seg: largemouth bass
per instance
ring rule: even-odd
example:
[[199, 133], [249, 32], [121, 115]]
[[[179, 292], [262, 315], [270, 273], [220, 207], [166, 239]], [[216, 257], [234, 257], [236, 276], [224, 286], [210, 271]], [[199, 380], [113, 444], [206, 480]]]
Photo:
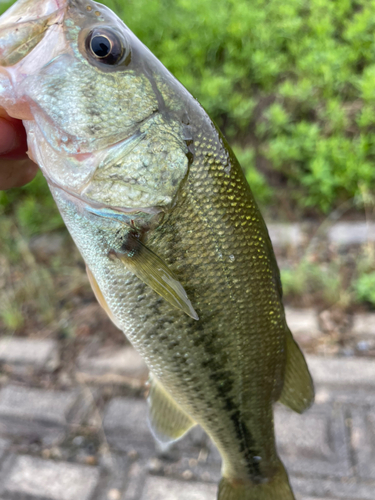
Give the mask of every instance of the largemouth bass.
[[109, 9], [90, 0], [20, 0], [0, 18], [0, 105], [12, 116], [23, 120], [28, 134], [29, 154], [40, 166], [66, 224], [85, 261], [90, 281], [99, 302], [144, 358], [150, 370], [149, 419], [153, 433], [161, 442], [171, 442], [183, 436], [193, 425], [200, 424], [216, 444], [223, 458], [222, 472], [218, 500], [290, 500], [294, 498], [285, 470], [276, 452], [273, 423], [273, 404], [278, 400], [298, 412], [306, 410], [313, 402], [313, 385], [303, 356], [285, 322], [279, 273], [267, 229], [239, 165], [226, 140], [195, 99]]

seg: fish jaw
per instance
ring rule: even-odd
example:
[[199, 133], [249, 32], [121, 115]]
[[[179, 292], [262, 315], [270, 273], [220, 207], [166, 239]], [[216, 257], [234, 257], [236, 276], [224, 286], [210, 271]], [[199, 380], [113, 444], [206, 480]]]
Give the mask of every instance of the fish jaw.
[[[41, 67], [49, 57], [53, 58], [61, 46], [61, 36], [57, 35], [61, 31], [58, 27], [64, 16], [66, 2], [61, 0], [36, 1], [30, 0], [19, 0], [0, 17], [0, 107], [4, 108], [9, 115], [15, 118], [23, 120], [33, 120], [33, 115], [29, 99], [18, 92], [19, 84], [29, 75], [39, 71]], [[44, 48], [40, 51], [40, 44], [48, 38], [47, 44], [42, 44]], [[28, 57], [32, 52], [32, 58]]]
[[18, 0], [2, 15], [0, 17], [0, 28], [11, 25], [21, 24], [49, 16], [60, 10], [64, 9], [67, 4], [67, 0]]

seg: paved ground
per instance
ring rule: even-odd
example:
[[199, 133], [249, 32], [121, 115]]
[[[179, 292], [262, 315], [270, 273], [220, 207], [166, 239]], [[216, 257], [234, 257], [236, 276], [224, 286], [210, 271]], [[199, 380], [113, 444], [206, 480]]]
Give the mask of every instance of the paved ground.
[[[148, 374], [142, 361], [129, 345], [106, 344], [101, 338], [91, 338], [77, 349], [66, 341], [7, 338], [0, 336], [0, 500], [215, 500], [217, 484], [220, 476], [220, 456], [201, 429], [195, 427], [190, 434], [168, 451], [158, 449], [147, 427], [144, 386]], [[316, 402], [313, 408], [301, 417], [280, 406], [276, 407], [275, 422], [279, 451], [287, 467], [298, 500], [375, 500], [375, 358], [349, 357], [354, 353], [375, 354], [375, 313], [361, 313], [349, 317], [341, 331], [332, 312], [287, 308], [288, 324], [305, 351], [327, 355], [308, 355], [308, 362], [316, 384]], [[375, 224], [337, 223], [327, 232], [327, 241], [336, 245], [359, 245], [375, 240]], [[298, 248], [310, 233], [303, 225], [269, 224], [270, 234], [276, 249]]]
[[[203, 432], [198, 428], [167, 452], [157, 449], [146, 424], [146, 407], [142, 387], [147, 374], [142, 361], [130, 347], [98, 350], [94, 357], [83, 350], [70, 374], [59, 371], [63, 347], [59, 342], [9, 338], [0, 340], [1, 382], [0, 397], [0, 500], [214, 500], [220, 472], [220, 457]], [[328, 358], [309, 356], [308, 361], [317, 386], [316, 404], [306, 415], [299, 416], [277, 406], [275, 422], [279, 450], [289, 472], [298, 500], [323, 499], [374, 500], [375, 494], [375, 360], [360, 358]], [[298, 321], [298, 313], [289, 311], [290, 321]]]

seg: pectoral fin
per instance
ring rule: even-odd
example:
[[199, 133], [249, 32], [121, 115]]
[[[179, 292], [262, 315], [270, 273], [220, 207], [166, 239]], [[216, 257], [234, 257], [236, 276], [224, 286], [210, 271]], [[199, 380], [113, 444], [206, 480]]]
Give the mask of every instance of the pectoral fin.
[[148, 396], [149, 414], [149, 424], [154, 437], [160, 442], [164, 444], [170, 443], [179, 439], [196, 424], [192, 418], [184, 412], [167, 392], [161, 384], [150, 373], [150, 391]]
[[314, 400], [314, 389], [313, 382], [304, 357], [299, 347], [293, 338], [291, 333], [288, 328], [286, 336], [286, 365], [284, 379], [284, 386], [279, 401], [296, 412], [301, 413], [310, 407]]
[[124, 253], [114, 252], [115, 254], [129, 270], [161, 296], [173, 306], [181, 310], [197, 321], [199, 318], [188, 297], [185, 290], [181, 284], [164, 262], [153, 252], [133, 236], [128, 242], [130, 250]]
[[90, 284], [97, 300], [101, 306], [105, 311], [113, 323], [120, 329], [122, 329], [118, 324], [115, 317], [109, 308], [108, 304], [105, 300], [103, 295], [99, 287], [97, 282], [88, 266], [86, 266], [86, 269]]

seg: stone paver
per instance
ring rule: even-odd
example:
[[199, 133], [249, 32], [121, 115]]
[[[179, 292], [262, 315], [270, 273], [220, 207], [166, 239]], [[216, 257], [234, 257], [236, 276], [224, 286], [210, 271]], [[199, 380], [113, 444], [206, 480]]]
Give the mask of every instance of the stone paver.
[[95, 356], [90, 356], [85, 353], [81, 354], [78, 359], [77, 364], [80, 374], [96, 377], [100, 377], [112, 375], [120, 375], [131, 378], [138, 379], [143, 383], [147, 380], [148, 374], [148, 370], [143, 360], [133, 347], [127, 346], [120, 349], [116, 348], [104, 349], [100, 350]]
[[122, 500], [139, 500], [141, 494], [145, 484], [147, 477], [148, 472], [147, 463], [143, 461], [138, 461], [131, 466], [127, 479], [125, 494]]
[[310, 355], [305, 357], [316, 385], [339, 385], [347, 387], [352, 386], [359, 386], [371, 388], [375, 389], [375, 360], [364, 358], [328, 358]]
[[2, 460], [2, 459], [6, 453], [8, 448], [9, 448], [10, 442], [9, 440], [4, 439], [0, 438], [0, 460]]
[[334, 499], [326, 497], [325, 498], [319, 497], [319, 498], [315, 496], [313, 497], [311, 497], [303, 496], [297, 493], [296, 495], [295, 493], [296, 500], [334, 500]]
[[151, 476], [147, 478], [140, 500], [216, 500], [217, 486], [212, 484], [188, 482], [183, 482], [165, 478]]
[[148, 426], [147, 419], [147, 405], [146, 400], [129, 398], [114, 398], [109, 403], [105, 411], [103, 419], [103, 428], [105, 432], [108, 443], [116, 449], [127, 451], [132, 447], [138, 448], [138, 445], [148, 443], [154, 448], [154, 441]]
[[306, 497], [310, 497], [327, 500], [374, 500], [375, 482], [362, 482], [354, 477], [345, 477], [335, 480], [329, 478], [308, 476], [306, 477], [292, 475], [290, 478], [291, 485], [296, 493], [298, 499], [305, 500]]
[[296, 496], [296, 500], [334, 500], [331, 498], [329, 499], [328, 497], [322, 498], [321, 496], [320, 498], [316, 497], [312, 497], [302, 496], [297, 493], [295, 496]]
[[297, 309], [286, 307], [285, 309], [286, 319], [289, 327], [291, 331], [295, 337], [299, 342], [304, 343], [312, 339], [318, 338], [322, 333], [319, 327], [317, 312], [313, 309]]
[[375, 336], [375, 313], [369, 313], [365, 314], [358, 314], [354, 315], [353, 320], [353, 324], [352, 333], [357, 336], [370, 338]]
[[318, 387], [315, 383], [315, 404], [321, 404], [325, 403], [345, 405], [357, 405], [361, 407], [370, 405], [375, 406], [375, 392], [365, 388], [357, 387], [349, 385], [346, 390], [344, 383], [342, 386], [325, 386], [320, 384]]
[[365, 478], [375, 479], [375, 407], [370, 408], [366, 408], [361, 411], [357, 408], [351, 410], [350, 414], [351, 418], [350, 422], [351, 430], [351, 444], [355, 454], [355, 459], [358, 477]]
[[279, 407], [275, 413], [275, 426], [278, 448], [288, 471], [290, 472], [314, 475], [327, 475], [340, 477], [350, 475], [351, 471], [351, 466], [349, 452], [347, 445], [346, 432], [343, 413], [340, 408], [333, 408], [329, 406], [318, 405], [303, 415], [299, 415], [293, 412], [285, 410]]
[[339, 222], [332, 226], [328, 231], [328, 237], [331, 242], [342, 245], [350, 245], [354, 244], [358, 245], [375, 241], [375, 224], [361, 221], [357, 221], [355, 222]]
[[3, 488], [3, 494], [14, 498], [25, 497], [35, 499], [41, 498], [51, 500], [90, 500], [99, 481], [100, 476], [100, 472], [98, 468], [62, 462], [49, 461], [29, 456], [18, 456], [5, 481]]
[[128, 484], [128, 478], [129, 462], [131, 461], [128, 456], [126, 456], [113, 452], [109, 451], [101, 453], [99, 462], [100, 468], [104, 476], [109, 476], [109, 480], [105, 481], [104, 487], [100, 490], [100, 500], [121, 500], [123, 492]]
[[[0, 500], [216, 500], [217, 485], [220, 477], [221, 456], [198, 425], [180, 441], [163, 450], [155, 443], [147, 424], [147, 404], [138, 387], [123, 378], [122, 382], [96, 379], [107, 375], [132, 373], [141, 378], [141, 365], [130, 348], [126, 347], [116, 352], [99, 349], [97, 358], [83, 354], [78, 361], [79, 374], [93, 375], [90, 385], [65, 391], [30, 388], [10, 383], [4, 378], [4, 385], [0, 390]], [[333, 358], [308, 355], [307, 360], [316, 385], [316, 404], [302, 416], [294, 413], [279, 404], [275, 406], [275, 424], [277, 447], [291, 479], [297, 500], [375, 500], [375, 360], [363, 358]], [[313, 311], [294, 311], [288, 311], [288, 320], [292, 330], [311, 332], [317, 327], [317, 318]], [[7, 376], [16, 380], [18, 375], [11, 371]], [[55, 375], [45, 374], [40, 379], [49, 379]], [[127, 368], [121, 365], [128, 359]]]
[[5, 363], [11, 365], [15, 365], [19, 367], [30, 367], [39, 370], [53, 371], [59, 366], [59, 356], [58, 343], [54, 340], [35, 340], [8, 337], [0, 339], [0, 363]]
[[103, 421], [103, 427], [108, 432], [115, 432], [119, 430], [133, 434], [140, 434], [149, 433], [149, 430], [147, 420], [147, 405], [146, 400], [129, 398], [116, 398], [111, 400], [106, 410]]
[[303, 233], [301, 227], [298, 223], [292, 224], [286, 224], [278, 223], [276, 224], [271, 222], [267, 224], [268, 231], [273, 245], [278, 248], [296, 247], [302, 244], [303, 240]]
[[39, 436], [43, 438], [56, 433], [59, 437], [63, 429], [67, 426], [70, 421], [70, 417], [74, 417], [74, 409], [82, 395], [77, 391], [48, 391], [40, 389], [33, 389], [11, 385], [0, 390], [0, 432], [4, 434], [27, 436], [34, 435]]

